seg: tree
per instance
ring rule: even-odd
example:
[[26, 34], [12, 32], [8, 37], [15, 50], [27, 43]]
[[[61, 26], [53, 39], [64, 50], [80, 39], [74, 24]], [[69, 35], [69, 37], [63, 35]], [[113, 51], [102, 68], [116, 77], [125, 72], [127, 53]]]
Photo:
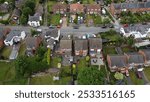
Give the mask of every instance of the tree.
[[123, 74], [118, 72], [116, 72], [114, 76], [117, 80], [123, 80]]
[[32, 11], [33, 12], [31, 8], [27, 7], [24, 7], [22, 11], [22, 14], [26, 16], [27, 17], [30, 15], [32, 15]]
[[104, 80], [105, 82], [104, 78], [104, 74], [100, 71], [99, 72], [98, 68], [95, 68], [92, 67], [88, 68], [82, 68], [77, 77], [78, 81], [78, 84], [81, 85], [100, 85], [104, 84]]
[[22, 15], [20, 19], [20, 23], [23, 25], [26, 25], [28, 20], [27, 16], [23, 15]]
[[47, 64], [50, 65], [50, 58], [51, 50], [52, 49], [48, 48], [47, 57]]

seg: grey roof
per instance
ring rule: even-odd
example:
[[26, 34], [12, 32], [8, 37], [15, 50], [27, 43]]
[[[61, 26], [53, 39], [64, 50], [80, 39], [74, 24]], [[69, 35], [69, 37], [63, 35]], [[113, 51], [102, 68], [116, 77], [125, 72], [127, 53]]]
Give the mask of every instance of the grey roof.
[[5, 29], [1, 28], [0, 29], [0, 39], [3, 38], [4, 34], [3, 36], [3, 30]]
[[58, 30], [56, 29], [50, 29], [48, 30], [47, 30], [45, 34], [46, 36], [50, 36], [55, 38], [58, 37]]
[[127, 66], [126, 59], [125, 55], [108, 55], [110, 56], [111, 64], [112, 68], [113, 66], [120, 67], [126, 67]]
[[79, 39], [74, 41], [75, 50], [88, 50], [88, 41], [86, 40]]
[[100, 38], [90, 38], [89, 41], [89, 45], [90, 49], [102, 49], [102, 39]]
[[9, 41], [15, 36], [20, 36], [22, 31], [20, 30], [12, 30], [7, 36], [5, 40], [8, 41]]
[[72, 49], [72, 40], [71, 39], [63, 40], [65, 39], [61, 40], [60, 41], [60, 49]]
[[9, 10], [9, 5], [4, 3], [2, 4], [0, 4], [0, 12], [8, 12]]
[[146, 2], [142, 2], [128, 3], [122, 3], [114, 4], [115, 9], [127, 9], [140, 8], [150, 8], [150, 1]]
[[138, 53], [128, 53], [127, 55], [129, 56], [128, 63], [131, 63], [129, 64], [134, 63], [139, 64], [140, 63], [144, 63], [144, 59], [142, 55]]
[[13, 16], [15, 16], [19, 17], [21, 14], [21, 10], [17, 9], [14, 9], [13, 14]]
[[141, 50], [146, 54], [146, 60], [150, 60], [150, 50], [146, 49]]
[[35, 15], [33, 16], [29, 16], [29, 21], [40, 21], [40, 19], [39, 15]]
[[50, 38], [47, 43], [47, 47], [48, 45], [52, 50], [54, 47], [55, 40]]
[[35, 16], [42, 16], [43, 12], [43, 6], [41, 5], [39, 5], [36, 11]]
[[26, 40], [26, 46], [27, 48], [31, 48], [31, 49], [36, 47], [37, 41], [37, 37], [28, 37]]

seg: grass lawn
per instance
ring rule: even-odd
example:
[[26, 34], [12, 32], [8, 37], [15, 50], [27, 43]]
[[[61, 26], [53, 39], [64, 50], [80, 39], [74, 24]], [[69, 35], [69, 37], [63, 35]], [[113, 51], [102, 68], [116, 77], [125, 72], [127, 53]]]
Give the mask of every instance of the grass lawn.
[[33, 85], [67, 85], [71, 79], [71, 77], [66, 77], [62, 78], [61, 77], [59, 81], [53, 81], [53, 77], [50, 75], [46, 75], [44, 76], [43, 76], [31, 78], [30, 84]]
[[79, 61], [79, 63], [77, 65], [78, 70], [81, 70], [79, 69], [83, 68], [87, 67], [87, 63], [85, 58], [81, 58]]
[[144, 70], [145, 74], [150, 82], [150, 68], [145, 68]]
[[142, 79], [138, 79], [135, 73], [136, 72], [131, 71], [129, 72], [130, 76], [130, 77], [134, 85], [144, 85], [144, 81]]
[[116, 49], [115, 51], [115, 47], [111, 47], [107, 46], [109, 47], [105, 46], [103, 48], [103, 52], [104, 56], [107, 56], [107, 54], [117, 54]]
[[58, 25], [61, 18], [60, 14], [55, 14], [57, 15], [51, 15], [51, 24], [54, 25]]
[[3, 56], [7, 59], [9, 59], [9, 57], [11, 53], [12, 48], [10, 47], [4, 47], [0, 52], [2, 56]]
[[19, 56], [21, 56], [25, 55], [26, 47], [26, 45], [25, 44], [21, 44], [19, 51]]
[[83, 2], [83, 4], [94, 4], [95, 2], [94, 1], [96, 0], [82, 0]]
[[134, 52], [136, 50], [134, 48], [126, 47], [122, 47], [122, 51], [125, 52]]

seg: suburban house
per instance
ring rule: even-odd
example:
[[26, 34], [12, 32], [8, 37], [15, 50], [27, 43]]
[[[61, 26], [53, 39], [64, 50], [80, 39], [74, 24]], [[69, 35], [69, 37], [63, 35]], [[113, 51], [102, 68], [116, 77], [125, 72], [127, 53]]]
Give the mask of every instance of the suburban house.
[[90, 4], [86, 5], [86, 13], [89, 14], [100, 14], [101, 12], [101, 8], [100, 4]]
[[21, 10], [19, 9], [14, 9], [13, 13], [10, 20], [11, 24], [19, 24], [19, 19], [21, 15]]
[[145, 60], [144, 65], [146, 66], [150, 66], [150, 50], [148, 49], [142, 49], [144, 50], [139, 50], [139, 53], [143, 55], [144, 57], [144, 62]]
[[136, 39], [140, 38], [144, 38], [148, 36], [148, 33], [150, 33], [150, 28], [148, 28], [141, 26], [131, 26], [123, 28], [120, 29], [120, 33], [124, 34], [122, 35], [126, 37], [132, 36]]
[[65, 55], [67, 58], [67, 56], [71, 56], [72, 54], [72, 39], [68, 39], [64, 38], [60, 40], [60, 46], [57, 52], [62, 55]]
[[126, 73], [128, 70], [128, 68], [127, 59], [125, 55], [107, 55], [107, 59], [108, 67], [109, 67], [111, 72], [118, 72], [118, 71], [122, 73]]
[[89, 53], [91, 57], [96, 57], [97, 54], [101, 54], [102, 46], [102, 39], [100, 38], [90, 38], [89, 41]]
[[23, 6], [26, 0], [15, 0], [15, 7], [20, 8]]
[[86, 56], [88, 53], [88, 40], [79, 39], [75, 39], [77, 40], [74, 40], [74, 45], [75, 55], [78, 56]]
[[7, 46], [11, 46], [16, 43], [20, 42], [21, 40], [25, 39], [26, 35], [25, 31], [17, 30], [11, 30], [13, 31], [9, 31], [11, 32], [7, 35], [5, 40], [4, 41], [5, 45]]
[[126, 56], [128, 61], [128, 68], [130, 69], [135, 68], [142, 71], [143, 69], [144, 62], [144, 58], [141, 54], [134, 52], [136, 53], [125, 53]]
[[73, 14], [78, 13], [84, 13], [85, 11], [85, 9], [83, 5], [78, 3], [74, 3], [76, 4], [70, 4], [70, 13], [75, 13]]
[[47, 48], [50, 48], [52, 51], [56, 45], [56, 41], [54, 39], [50, 38], [46, 40]]
[[52, 11], [53, 13], [58, 14], [66, 14], [64, 13], [68, 12], [68, 8], [69, 10], [68, 5], [59, 3], [54, 5], [53, 4]]
[[141, 2], [127, 3], [112, 3], [110, 6], [110, 11], [113, 16], [117, 14], [119, 14], [123, 11], [139, 12], [141, 12], [150, 11], [150, 1], [146, 1], [148, 2]]
[[46, 32], [44, 34], [45, 39], [51, 39], [49, 38], [56, 40], [54, 41], [59, 41], [60, 37], [60, 30], [56, 29], [50, 29], [46, 30]]
[[4, 43], [4, 39], [6, 36], [10, 31], [10, 29], [8, 28], [0, 28], [0, 49], [3, 47]]
[[10, 9], [8, 2], [4, 2], [6, 3], [0, 4], [0, 12], [3, 13], [8, 13], [9, 11], [9, 7]]
[[33, 56], [35, 53], [37, 49], [40, 45], [42, 41], [40, 37], [30, 37], [26, 38], [26, 55], [29, 56]]

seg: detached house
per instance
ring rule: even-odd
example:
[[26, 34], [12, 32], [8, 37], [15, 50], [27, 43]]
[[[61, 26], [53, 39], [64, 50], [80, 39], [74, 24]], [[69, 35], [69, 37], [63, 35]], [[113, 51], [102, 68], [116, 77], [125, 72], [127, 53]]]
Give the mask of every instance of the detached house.
[[33, 27], [37, 27], [41, 26], [42, 19], [43, 13], [43, 9], [42, 5], [39, 5], [38, 9], [37, 9], [35, 14], [33, 16], [29, 16], [28, 24]]
[[150, 1], [146, 1], [148, 2], [142, 2], [128, 3], [117, 3], [119, 4], [112, 3], [110, 6], [110, 11], [112, 15], [119, 14], [123, 11], [139, 12], [141, 12], [150, 11]]
[[35, 53], [37, 49], [40, 45], [41, 41], [42, 41], [40, 37], [28, 37], [26, 40], [26, 55], [29, 56], [33, 56]]
[[70, 13], [75, 13], [73, 14], [78, 13], [84, 13], [85, 9], [83, 5], [78, 3], [74, 3], [76, 4], [70, 4]]
[[14, 9], [13, 13], [11, 17], [11, 21], [9, 21], [13, 24], [19, 24], [19, 19], [21, 15], [21, 10], [19, 9]]
[[90, 4], [86, 5], [86, 13], [89, 14], [100, 14], [101, 12], [101, 8], [100, 4]]
[[125, 55], [107, 55], [107, 57], [108, 67], [109, 67], [111, 72], [115, 72], [118, 71], [124, 73], [127, 71], [128, 71], [128, 69], [127, 60]]
[[10, 29], [6, 28], [7, 29], [4, 28], [0, 28], [0, 49], [3, 47], [4, 43], [4, 39], [6, 36], [10, 31]]
[[0, 4], [0, 12], [3, 13], [8, 13], [9, 11], [9, 6], [8, 2], [4, 2], [6, 3]]
[[100, 38], [90, 38], [89, 41], [89, 53], [91, 57], [96, 57], [97, 54], [101, 54], [102, 46], [102, 39]]
[[12, 30], [7, 36], [5, 40], [4, 41], [5, 45], [7, 46], [11, 46], [15, 43], [21, 42], [20, 41], [25, 39], [26, 35], [27, 34], [23, 31], [17, 30]]
[[144, 57], [144, 62], [145, 60], [144, 65], [146, 66], [150, 66], [150, 50], [148, 49], [142, 49], [144, 50], [139, 50], [139, 53], [143, 55]]
[[20, 8], [23, 6], [26, 0], [15, 0], [15, 7]]
[[[137, 53], [127, 53], [125, 54], [126, 56], [128, 61], [128, 65], [129, 69], [136, 68], [138, 68], [138, 70], [143, 70], [144, 60], [143, 56], [141, 54]], [[139, 67], [140, 67], [140, 68], [139, 69]]]
[[86, 56], [88, 52], [88, 40], [78, 39], [74, 41], [74, 45], [75, 55], [78, 56]]
[[69, 9], [68, 6], [69, 5], [63, 4], [58, 3], [58, 4], [53, 5], [52, 9], [53, 13], [58, 14], [64, 14], [69, 11], [67, 10]]

